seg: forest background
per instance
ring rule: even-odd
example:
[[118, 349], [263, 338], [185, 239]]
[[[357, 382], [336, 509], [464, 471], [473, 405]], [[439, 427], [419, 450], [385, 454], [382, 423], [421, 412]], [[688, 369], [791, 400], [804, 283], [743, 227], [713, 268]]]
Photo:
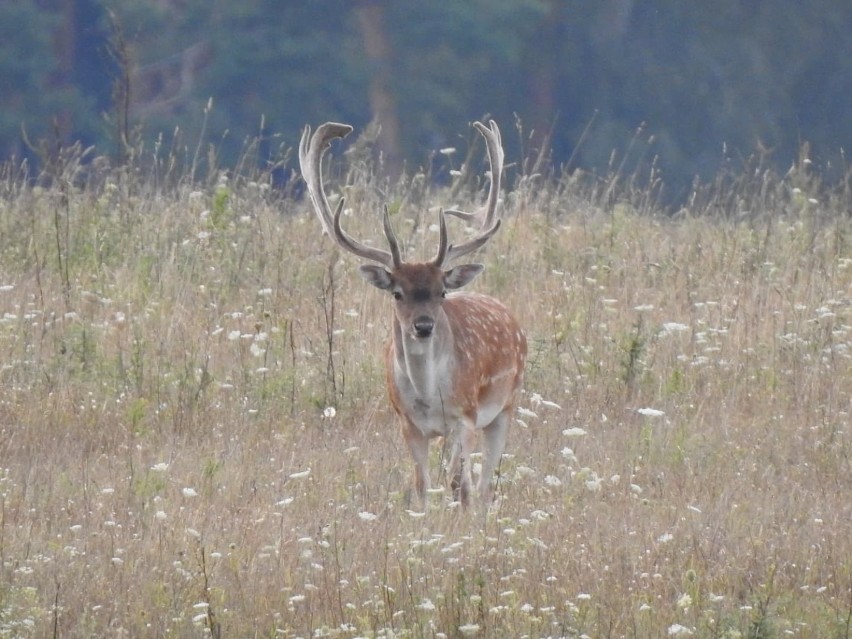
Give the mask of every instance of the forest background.
[[[840, 178], [847, 171], [843, 152], [852, 137], [852, 118], [846, 117], [852, 84], [852, 4], [844, 0], [716, 0], [710, 3], [675, 0], [476, 0], [453, 2], [318, 0], [307, 2], [261, 0], [23, 0], [0, 3], [0, 159], [39, 161], [37, 149], [80, 141], [116, 157], [160, 144], [193, 150], [202, 138], [215, 145], [219, 162], [234, 163], [250, 140], [259, 141], [258, 161], [273, 164], [295, 145], [301, 126], [333, 119], [362, 127], [378, 121], [372, 132], [388, 174], [428, 164], [440, 149], [457, 146], [472, 120], [489, 114], [504, 125], [508, 158], [547, 157], [558, 167], [605, 173], [616, 163], [629, 173], [662, 179], [662, 200], [678, 200], [689, 194], [697, 178], [706, 182], [724, 170], [742, 171], [751, 159], [784, 173], [804, 151], [826, 177]], [[512, 135], [513, 121], [522, 134]]]

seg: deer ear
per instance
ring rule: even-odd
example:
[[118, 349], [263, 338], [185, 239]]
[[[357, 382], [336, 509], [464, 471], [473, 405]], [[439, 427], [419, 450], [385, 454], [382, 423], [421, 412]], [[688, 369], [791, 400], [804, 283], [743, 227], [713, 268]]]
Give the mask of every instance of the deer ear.
[[483, 264], [467, 264], [457, 266], [444, 272], [444, 283], [446, 288], [451, 290], [461, 288], [469, 283], [484, 270]]
[[391, 275], [387, 270], [380, 266], [376, 265], [361, 265], [359, 268], [359, 274], [370, 284], [382, 290], [390, 290], [393, 285]]

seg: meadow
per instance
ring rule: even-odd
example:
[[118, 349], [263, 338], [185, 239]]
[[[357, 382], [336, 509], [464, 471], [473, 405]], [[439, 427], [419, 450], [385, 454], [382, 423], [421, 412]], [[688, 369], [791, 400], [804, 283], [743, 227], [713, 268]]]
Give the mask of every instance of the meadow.
[[[407, 501], [412, 465], [386, 397], [381, 351], [390, 326], [390, 300], [357, 277], [357, 260], [336, 250], [297, 188], [280, 188], [272, 170], [205, 171], [152, 155], [119, 168], [72, 147], [36, 176], [17, 164], [0, 169], [0, 637], [555, 637], [852, 638], [852, 195], [844, 185], [824, 185], [805, 157], [784, 176], [752, 167], [708, 185], [675, 212], [658, 206], [653, 179], [642, 183], [626, 175], [538, 174], [516, 165], [507, 177], [502, 229], [477, 256], [488, 268], [469, 288], [497, 296], [516, 312], [531, 344], [524, 391], [499, 472], [498, 496], [491, 508], [457, 508], [448, 491], [434, 490], [423, 512]], [[435, 253], [437, 207], [475, 205], [486, 186], [474, 170], [460, 170], [445, 187], [421, 172], [389, 185], [356, 143], [345, 156], [335, 147], [326, 186], [331, 197], [347, 196], [344, 225], [356, 237], [382, 241], [378, 212], [386, 201], [411, 259]], [[433, 481], [442, 486], [440, 447], [433, 445]], [[464, 223], [452, 222], [451, 238], [465, 235]], [[462, 165], [449, 151], [440, 161]]]

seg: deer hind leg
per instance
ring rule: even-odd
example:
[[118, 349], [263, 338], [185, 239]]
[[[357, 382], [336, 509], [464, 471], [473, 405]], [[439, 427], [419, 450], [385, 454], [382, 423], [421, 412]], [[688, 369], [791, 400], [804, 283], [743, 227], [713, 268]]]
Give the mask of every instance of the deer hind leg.
[[429, 469], [429, 441], [416, 426], [407, 422], [403, 430], [404, 437], [414, 462], [414, 486], [417, 497], [419, 501], [419, 505], [425, 507], [425, 499], [427, 491], [431, 488], [431, 483]]
[[494, 493], [492, 483], [492, 477], [501, 460], [505, 447], [512, 409], [510, 408], [500, 413], [494, 420], [483, 429], [482, 446], [482, 471], [479, 479], [478, 490], [482, 500], [487, 506], [493, 501]]
[[452, 440], [452, 453], [449, 466], [449, 473], [454, 500], [461, 502], [462, 506], [467, 507], [470, 501], [471, 483], [472, 485], [470, 462], [470, 454], [475, 443], [476, 434], [472, 421], [465, 419], [458, 424], [458, 430]]

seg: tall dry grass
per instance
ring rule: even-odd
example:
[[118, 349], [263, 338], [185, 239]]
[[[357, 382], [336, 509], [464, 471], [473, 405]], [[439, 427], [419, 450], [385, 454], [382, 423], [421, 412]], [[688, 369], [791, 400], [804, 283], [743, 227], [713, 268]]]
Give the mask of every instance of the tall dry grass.
[[[620, 176], [592, 182], [573, 176], [521, 176], [506, 197], [504, 227], [480, 257], [489, 269], [472, 287], [498, 296], [516, 311], [531, 341], [526, 388], [500, 471], [499, 500], [489, 512], [460, 512], [443, 492], [431, 495], [425, 515], [406, 509], [411, 464], [385, 397], [380, 350], [388, 331], [389, 302], [357, 278], [355, 260], [332, 247], [303, 201], [271, 186], [271, 173], [245, 171], [191, 181], [166, 161], [156, 170], [111, 169], [71, 153], [37, 181], [7, 165], [0, 184], [0, 637], [50, 637], [826, 637], [849, 639], [852, 634], [852, 226], [849, 193], [821, 186], [804, 162], [786, 177], [757, 172], [712, 184], [674, 216], [663, 215], [655, 203], [654, 186], [634, 186]], [[378, 206], [388, 200], [413, 257], [435, 250], [435, 207], [478, 197], [470, 187], [439, 189], [423, 174], [392, 187], [377, 179], [358, 149], [331, 172], [351, 208], [344, 222], [355, 235], [379, 240]]]

